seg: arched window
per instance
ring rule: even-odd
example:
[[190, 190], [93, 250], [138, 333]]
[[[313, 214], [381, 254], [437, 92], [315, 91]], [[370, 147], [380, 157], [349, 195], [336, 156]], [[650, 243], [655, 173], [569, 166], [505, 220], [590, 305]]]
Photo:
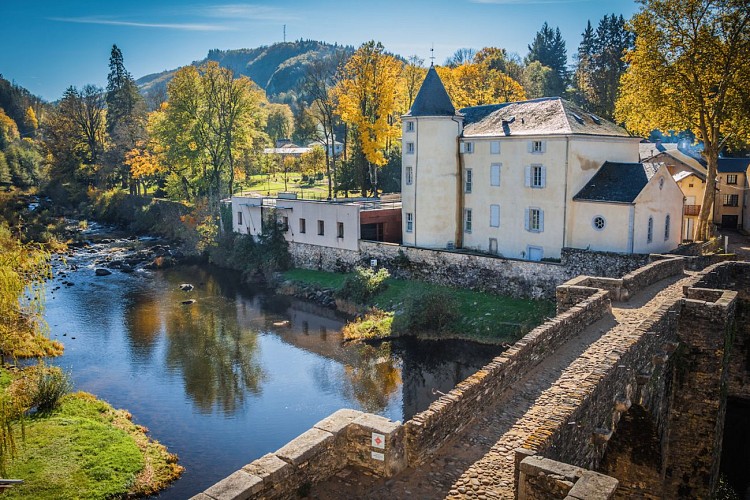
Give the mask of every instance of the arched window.
[[648, 221], [647, 232], [647, 243], [651, 243], [653, 239], [653, 217], [649, 217]]
[[670, 216], [668, 213], [665, 218], [665, 224], [664, 239], [666, 242], [669, 238], [670, 228]]

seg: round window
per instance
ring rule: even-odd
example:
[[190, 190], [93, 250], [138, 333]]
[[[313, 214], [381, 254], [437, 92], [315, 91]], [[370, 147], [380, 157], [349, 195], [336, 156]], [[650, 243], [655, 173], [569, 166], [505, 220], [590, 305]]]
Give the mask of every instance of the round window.
[[606, 220], [601, 216], [595, 216], [592, 221], [592, 224], [595, 230], [602, 230], [605, 228], [606, 224]]

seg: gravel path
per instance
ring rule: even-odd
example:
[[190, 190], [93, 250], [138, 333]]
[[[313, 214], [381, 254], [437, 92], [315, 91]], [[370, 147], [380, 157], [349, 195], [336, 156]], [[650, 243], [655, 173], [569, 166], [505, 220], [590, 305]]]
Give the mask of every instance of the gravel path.
[[613, 350], [622, 351], [637, 340], [635, 328], [661, 305], [681, 297], [683, 281], [690, 277], [678, 276], [656, 283], [626, 303], [613, 303], [612, 314], [598, 321], [562, 346], [535, 368], [513, 388], [509, 390], [441, 448], [429, 461], [418, 468], [409, 468], [393, 478], [388, 479], [378, 478], [359, 469], [346, 469], [330, 480], [315, 486], [310, 495], [314, 498], [432, 499], [449, 498], [507, 499], [514, 498], [513, 471], [514, 450], [523, 445], [526, 438], [555, 412], [561, 412], [575, 404], [580, 395], [575, 381], [592, 373]]

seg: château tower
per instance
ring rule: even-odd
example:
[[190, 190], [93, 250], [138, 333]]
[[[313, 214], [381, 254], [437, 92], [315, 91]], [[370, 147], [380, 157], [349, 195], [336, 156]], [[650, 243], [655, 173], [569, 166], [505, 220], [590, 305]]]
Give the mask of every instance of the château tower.
[[432, 64], [408, 113], [402, 117], [403, 130], [402, 141], [402, 202], [403, 244], [428, 248], [449, 248], [461, 245], [460, 237], [461, 217], [460, 201], [461, 197], [459, 151], [458, 141], [463, 129], [463, 116], [457, 113], [435, 68]]

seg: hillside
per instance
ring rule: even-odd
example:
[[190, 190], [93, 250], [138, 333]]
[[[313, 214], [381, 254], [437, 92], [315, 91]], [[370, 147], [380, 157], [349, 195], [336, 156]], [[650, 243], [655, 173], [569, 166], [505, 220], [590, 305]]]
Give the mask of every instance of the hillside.
[[[205, 59], [192, 62], [196, 67], [211, 61], [216, 61], [223, 67], [231, 69], [237, 76], [242, 75], [249, 77], [266, 91], [269, 97], [288, 92], [296, 87], [303, 76], [307, 65], [314, 60], [327, 57], [339, 50], [353, 51], [353, 47], [347, 47], [309, 40], [293, 42], [279, 43], [252, 49], [211, 50]], [[175, 69], [144, 76], [136, 81], [142, 93], [162, 92], [177, 70]]]

